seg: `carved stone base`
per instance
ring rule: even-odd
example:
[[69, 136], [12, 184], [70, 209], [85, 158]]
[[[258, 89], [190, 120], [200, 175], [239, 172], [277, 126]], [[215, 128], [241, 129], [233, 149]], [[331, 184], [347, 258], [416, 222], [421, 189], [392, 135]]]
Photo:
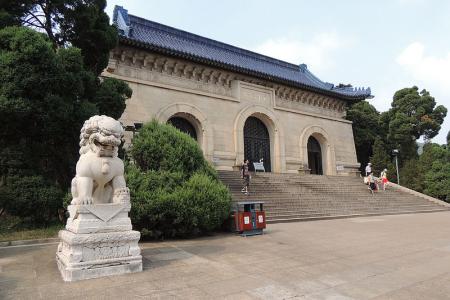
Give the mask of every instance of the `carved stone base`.
[[77, 233], [113, 232], [120, 231], [129, 231], [133, 228], [128, 214], [131, 208], [130, 203], [127, 204], [105, 204], [83, 205], [70, 205], [68, 208], [70, 215], [69, 219], [67, 220], [66, 229], [72, 232]]
[[136, 231], [106, 232], [102, 233], [74, 233], [67, 230], [61, 230], [59, 233], [60, 242], [56, 256], [58, 266], [64, 281], [73, 281], [127, 273], [138, 272], [142, 271], [142, 258], [138, 244], [140, 233]]

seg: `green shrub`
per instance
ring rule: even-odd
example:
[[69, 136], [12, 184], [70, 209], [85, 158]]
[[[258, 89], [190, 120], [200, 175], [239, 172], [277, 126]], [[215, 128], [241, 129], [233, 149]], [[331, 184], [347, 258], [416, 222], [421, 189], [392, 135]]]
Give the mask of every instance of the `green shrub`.
[[229, 216], [231, 201], [231, 197], [229, 191], [221, 182], [213, 180], [208, 176], [203, 174], [194, 174], [188, 181], [175, 192], [175, 196], [179, 204], [179, 222], [183, 224], [183, 228], [189, 232], [193, 232], [198, 229], [201, 233], [211, 231], [221, 226], [224, 220]]
[[62, 207], [62, 201], [65, 193], [59, 188], [46, 180], [41, 176], [11, 176], [6, 178], [5, 184], [0, 187], [0, 206], [4, 208], [8, 214], [20, 217], [25, 221], [29, 221], [35, 224], [47, 224], [56, 218], [58, 213], [58, 208]]
[[134, 164], [127, 164], [126, 169], [126, 180], [131, 193], [132, 208], [130, 214], [134, 228], [140, 230], [142, 238], [184, 237], [203, 233], [214, 230], [220, 227], [229, 214], [231, 202], [231, 197], [229, 191], [218, 179], [216, 171], [204, 158], [198, 143], [189, 136], [169, 125], [159, 123], [153, 121], [144, 126], [134, 140], [131, 152]]
[[127, 166], [127, 183], [131, 192], [132, 209], [130, 214], [134, 228], [141, 231], [143, 238], [181, 237], [203, 233], [219, 228], [229, 214], [231, 199], [227, 188], [220, 182], [204, 174], [195, 174], [188, 180], [183, 182], [183, 176], [180, 172], [175, 173], [151, 171], [141, 172], [135, 167]]
[[196, 141], [189, 136], [170, 125], [164, 124], [159, 124], [155, 119], [149, 123], [145, 124], [133, 140], [133, 145], [131, 150], [131, 154], [137, 166], [144, 171], [150, 170], [157, 171], [180, 172], [186, 175], [190, 175], [197, 171], [210, 172], [212, 176], [214, 172], [204, 159], [202, 152]]

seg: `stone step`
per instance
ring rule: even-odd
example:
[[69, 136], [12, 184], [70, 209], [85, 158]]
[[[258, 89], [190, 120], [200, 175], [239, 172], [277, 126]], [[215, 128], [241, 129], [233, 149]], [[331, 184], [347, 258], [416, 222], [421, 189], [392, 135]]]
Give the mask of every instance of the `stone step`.
[[252, 175], [249, 195], [241, 194], [242, 182], [239, 172], [233, 172], [219, 171], [219, 177], [230, 190], [234, 202], [255, 200], [264, 201], [268, 221], [273, 222], [291, 220], [304, 220], [358, 215], [391, 214], [447, 210], [447, 208], [425, 199], [399, 190], [389, 189], [385, 191], [380, 191], [372, 195], [360, 177], [326, 176], [289, 174], [259, 173]]

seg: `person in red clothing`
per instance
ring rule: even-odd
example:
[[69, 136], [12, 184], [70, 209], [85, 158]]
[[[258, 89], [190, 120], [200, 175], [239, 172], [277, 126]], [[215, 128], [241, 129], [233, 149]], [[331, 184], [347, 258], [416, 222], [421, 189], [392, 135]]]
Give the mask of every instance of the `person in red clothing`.
[[249, 190], [250, 178], [249, 165], [249, 161], [247, 158], [247, 161], [246, 159], [241, 167], [241, 175], [243, 179], [243, 187], [241, 191], [247, 195], [249, 194]]
[[383, 190], [385, 190], [387, 185], [389, 184], [389, 182], [387, 178], [387, 169], [385, 169], [381, 172], [380, 176], [382, 181], [383, 186]]

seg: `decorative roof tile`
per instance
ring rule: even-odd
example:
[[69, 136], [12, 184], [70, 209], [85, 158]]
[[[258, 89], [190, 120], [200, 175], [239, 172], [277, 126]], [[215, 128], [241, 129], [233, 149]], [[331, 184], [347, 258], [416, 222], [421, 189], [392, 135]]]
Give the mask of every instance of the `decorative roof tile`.
[[321, 81], [308, 70], [306, 64], [296, 65], [210, 39], [129, 14], [127, 10], [120, 6], [116, 6], [114, 10], [113, 21], [119, 29], [120, 41], [148, 48], [210, 64], [220, 67], [255, 76], [331, 95], [348, 100], [360, 100], [372, 97], [370, 88], [356, 88], [346, 85], [335, 86], [331, 83]]

